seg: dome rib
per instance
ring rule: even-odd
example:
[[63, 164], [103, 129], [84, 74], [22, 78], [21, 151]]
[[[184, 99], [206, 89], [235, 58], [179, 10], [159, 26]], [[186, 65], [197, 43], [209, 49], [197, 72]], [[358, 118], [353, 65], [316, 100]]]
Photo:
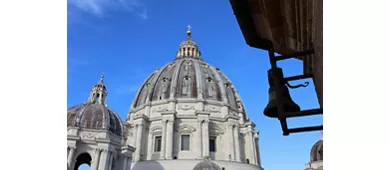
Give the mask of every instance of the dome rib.
[[90, 106], [91, 105], [87, 105], [87, 106], [83, 108], [77, 113], [76, 117], [76, 121], [75, 125], [80, 126], [83, 116], [85, 112], [85, 110], [87, 110]]
[[171, 96], [168, 98], [173, 99], [175, 97], [176, 97], [175, 89], [177, 88], [177, 83], [179, 76], [179, 71], [182, 65], [185, 61], [186, 60], [177, 60], [179, 61], [175, 61], [171, 63], [176, 63], [175, 66], [171, 84], [170, 91], [171, 92], [169, 96]]
[[198, 93], [197, 99], [198, 99], [202, 100], [204, 97], [203, 93], [204, 95], [203, 84], [200, 82], [202, 82], [201, 78], [205, 76], [201, 75], [203, 74], [201, 71], [201, 67], [200, 62], [194, 62], [195, 71], [196, 79], [197, 95]]
[[323, 159], [323, 140], [320, 140], [316, 142], [313, 146], [310, 153], [310, 161], [313, 162], [318, 161], [322, 161]]
[[145, 103], [148, 95], [149, 90], [151, 87], [151, 83], [154, 77], [157, 73], [159, 71], [155, 71], [150, 75], [148, 79], [146, 79], [139, 89], [136, 95], [139, 98], [134, 98], [134, 100], [131, 108], [135, 108], [133, 107], [141, 105], [140, 102], [143, 102]]
[[131, 109], [134, 108], [135, 104], [137, 107], [137, 103], [139, 102], [141, 95], [142, 97], [141, 93], [142, 93], [144, 89], [146, 84], [155, 76], [156, 72], [156, 71], [154, 72], [147, 77], [147, 79], [145, 79], [141, 86], [137, 91], [136, 96], [133, 100], [131, 105]]
[[217, 70], [215, 69], [217, 68], [215, 68], [210, 65], [208, 65], [208, 66], [213, 73], [215, 76], [216, 74], [216, 78], [219, 88], [220, 86], [221, 92], [221, 96], [222, 100], [224, 103], [228, 103], [228, 101], [226, 93], [226, 88], [223, 84], [223, 82], [220, 74], [218, 74]]
[[[174, 63], [175, 62], [171, 62], [164, 67], [161, 72], [155, 80], [155, 83], [153, 89], [150, 93], [149, 95], [150, 97], [148, 101], [149, 102], [159, 100], [160, 97], [164, 99], [166, 99], [169, 97], [170, 91], [169, 92], [172, 80], [172, 66]], [[165, 89], [167, 93], [163, 93], [162, 96], [159, 95], [162, 93], [160, 90], [157, 90], [161, 88], [162, 85], [166, 86], [168, 88], [165, 88]], [[162, 82], [164, 83], [161, 83]], [[165, 84], [167, 85], [164, 85]]]

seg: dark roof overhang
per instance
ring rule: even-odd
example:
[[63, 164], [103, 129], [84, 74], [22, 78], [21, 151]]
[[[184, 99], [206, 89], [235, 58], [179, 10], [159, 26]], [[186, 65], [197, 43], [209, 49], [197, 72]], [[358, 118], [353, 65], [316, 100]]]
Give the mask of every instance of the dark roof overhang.
[[235, 15], [247, 44], [252, 47], [267, 50], [272, 47], [275, 52], [285, 55], [302, 51], [311, 50], [312, 48], [312, 29], [313, 7], [313, 0], [229, 0], [233, 9]]

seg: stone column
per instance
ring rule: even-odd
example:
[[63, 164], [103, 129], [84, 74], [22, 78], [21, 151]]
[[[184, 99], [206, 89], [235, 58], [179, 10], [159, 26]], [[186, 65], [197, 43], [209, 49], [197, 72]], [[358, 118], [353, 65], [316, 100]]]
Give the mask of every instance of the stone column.
[[193, 147], [197, 153], [199, 159], [202, 159], [202, 154], [203, 156], [202, 150], [202, 146], [203, 148], [202, 143], [203, 139], [202, 138], [202, 120], [198, 120], [197, 123], [198, 123], [197, 126], [197, 130], [195, 132], [197, 136], [198, 137], [194, 138], [198, 140], [195, 142], [194, 143], [194, 147]]
[[258, 165], [257, 158], [257, 154], [256, 150], [257, 150], [255, 137], [253, 135], [251, 139], [252, 139], [253, 156], [255, 166], [256, 165]]
[[235, 147], [234, 145], [235, 149], [235, 153], [236, 153], [235, 155], [236, 161], [241, 161], [241, 155], [240, 150], [241, 152], [240, 145], [240, 134], [239, 125], [237, 125], [239, 124], [235, 125], [234, 130], [234, 135]]
[[227, 136], [227, 140], [229, 143], [228, 149], [227, 160], [230, 161], [234, 159], [235, 157], [234, 145], [233, 130], [233, 126], [234, 125], [230, 124], [228, 126]]
[[128, 169], [126, 170], [130, 170], [132, 168], [131, 165], [132, 161], [132, 157], [131, 156], [127, 158], [127, 165]]
[[109, 170], [112, 170], [113, 165], [113, 161], [115, 154], [115, 152], [113, 151], [109, 152], [111, 153], [110, 156]]
[[127, 170], [131, 168], [130, 167], [128, 168], [127, 169], [128, 165], [128, 159], [129, 159], [127, 155], [124, 155], [123, 158], [123, 170]]
[[91, 170], [98, 170], [100, 159], [101, 150], [100, 148], [96, 148], [95, 151], [95, 155], [93, 161], [93, 163], [91, 167]]
[[167, 124], [166, 142], [166, 159], [172, 159], [173, 147], [173, 134], [174, 122], [173, 120], [169, 120]]
[[75, 146], [71, 146], [69, 147], [70, 149], [68, 156], [68, 161], [67, 159], [70, 168], [72, 168], [72, 163], [74, 154], [76, 147]]
[[248, 143], [249, 147], [250, 159], [250, 163], [255, 164], [256, 164], [255, 150], [253, 140], [253, 133], [251, 128], [250, 131], [246, 134], [248, 134]]
[[107, 157], [108, 159], [108, 150], [106, 149], [102, 149], [100, 158], [99, 163], [99, 168], [97, 169], [102, 170], [106, 170], [106, 165], [108, 162]]
[[148, 138], [148, 147], [147, 147], [148, 149], [147, 160], [151, 160], [152, 159], [153, 149], [153, 134], [150, 132], [149, 131]]
[[257, 165], [261, 166], [261, 161], [259, 152], [258, 137], [258, 131], [257, 131], [254, 136], [254, 138], [255, 144], [254, 142], [255, 146], [255, 153], [257, 164]]
[[205, 156], [209, 156], [209, 120], [204, 120], [202, 124], [202, 131], [203, 147], [203, 157]]
[[167, 125], [167, 121], [165, 120], [163, 120], [162, 125], [163, 126], [162, 133], [162, 141], [161, 146], [160, 159], [165, 159], [166, 151], [166, 137]]
[[111, 161], [112, 153], [109, 149], [107, 152], [106, 161], [105, 170], [111, 170], [111, 164], [110, 166]]
[[142, 142], [143, 128], [143, 124], [137, 124], [138, 128], [137, 129], [137, 138], [135, 155], [134, 159], [135, 157], [135, 161], [139, 161], [140, 159], [141, 152], [142, 148], [141, 149]]

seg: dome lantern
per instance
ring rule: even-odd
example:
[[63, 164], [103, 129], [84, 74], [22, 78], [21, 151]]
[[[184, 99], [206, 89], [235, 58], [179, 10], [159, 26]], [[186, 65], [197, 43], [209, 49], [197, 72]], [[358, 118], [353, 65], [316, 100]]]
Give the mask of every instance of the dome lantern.
[[188, 29], [186, 33], [187, 35], [186, 40], [181, 43], [178, 52], [177, 50], [177, 54], [176, 58], [187, 58], [185, 57], [191, 58], [195, 58], [200, 59], [201, 52], [200, 54], [200, 52], [198, 46], [196, 42], [192, 40], [191, 34], [192, 34], [191, 28], [192, 28], [189, 24], [187, 27]]
[[103, 73], [100, 78], [100, 81], [96, 84], [93, 87], [90, 93], [90, 95], [86, 103], [95, 104], [95, 103], [100, 104], [106, 105], [106, 103], [107, 89], [103, 81], [104, 79], [104, 73]]

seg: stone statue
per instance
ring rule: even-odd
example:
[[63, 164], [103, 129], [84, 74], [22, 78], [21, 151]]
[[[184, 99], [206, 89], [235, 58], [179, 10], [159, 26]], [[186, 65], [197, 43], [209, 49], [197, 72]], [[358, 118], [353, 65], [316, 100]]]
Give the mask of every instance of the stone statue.
[[182, 93], [183, 95], [187, 95], [187, 97], [190, 93], [191, 85], [191, 81], [190, 77], [186, 76], [185, 76], [183, 80], [182, 89]]
[[160, 85], [160, 90], [159, 99], [163, 99], [165, 97], [168, 90], [168, 78], [165, 78], [165, 76], [162, 80], [161, 87]]
[[215, 88], [212, 84], [208, 83], [208, 89], [207, 87], [208, 92], [208, 96], [210, 97], [214, 97], [216, 94]]

